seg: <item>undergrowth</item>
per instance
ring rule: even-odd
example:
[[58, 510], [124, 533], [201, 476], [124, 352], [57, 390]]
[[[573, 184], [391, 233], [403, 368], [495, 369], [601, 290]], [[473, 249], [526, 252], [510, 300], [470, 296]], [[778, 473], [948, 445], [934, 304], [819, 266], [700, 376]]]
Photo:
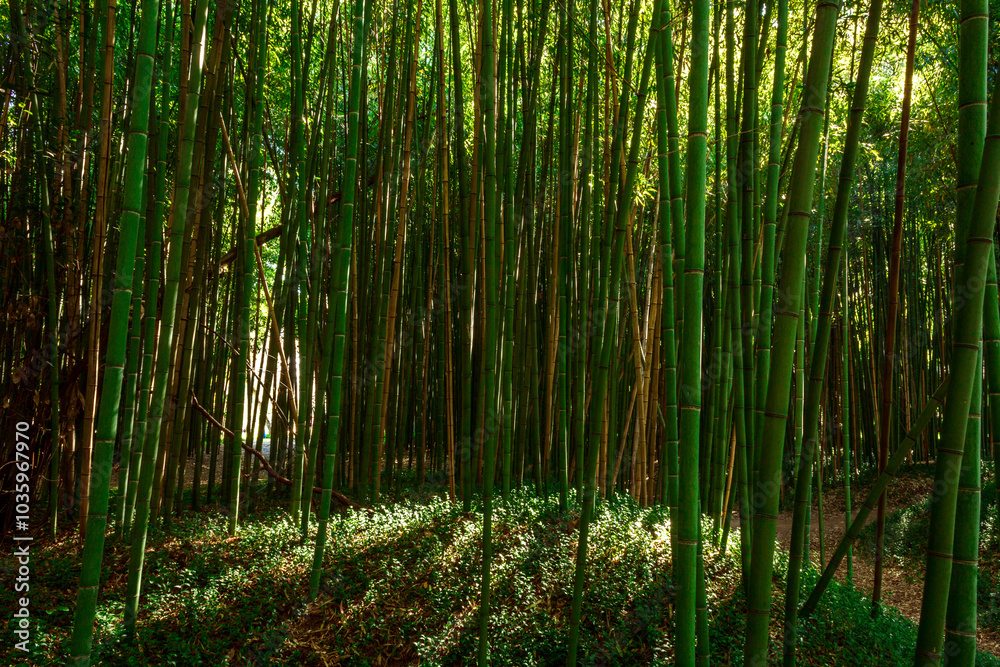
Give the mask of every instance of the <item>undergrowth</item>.
[[[300, 544], [298, 530], [276, 504], [261, 503], [243, 520], [236, 538], [227, 537], [225, 512], [213, 507], [177, 519], [169, 531], [150, 530], [136, 641], [128, 641], [121, 629], [129, 546], [109, 538], [95, 636], [95, 664], [112, 666], [169, 665], [459, 665], [473, 664], [478, 640], [482, 514], [463, 514], [461, 508], [431, 494], [406, 494], [371, 516], [356, 511], [333, 516], [319, 599], [305, 604], [313, 543]], [[580, 648], [581, 665], [669, 665], [673, 659], [671, 606], [675, 591], [670, 572], [669, 524], [662, 510], [639, 507], [626, 497], [602, 504], [592, 524]], [[520, 489], [505, 503], [498, 499], [493, 530], [495, 550], [490, 625], [491, 665], [564, 665], [577, 537], [577, 512], [560, 513], [556, 499]], [[915, 638], [915, 626], [890, 608], [873, 621], [860, 592], [833, 582], [815, 615], [802, 621], [800, 663], [812, 665], [909, 665]], [[0, 648], [0, 664], [64, 665], [79, 573], [79, 550], [74, 540], [36, 543], [32, 564], [33, 652], [27, 656], [12, 650], [13, 640]], [[713, 664], [741, 666], [746, 606], [739, 577], [739, 535], [732, 535], [725, 556], [706, 539], [705, 560]], [[779, 550], [775, 559], [773, 617], [781, 618], [787, 555]], [[780, 661], [780, 623], [772, 622], [771, 662]], [[10, 588], [0, 593], [0, 604], [13, 608]], [[995, 657], [980, 655], [979, 665], [1000, 667]], [[805, 572], [803, 594], [810, 589], [816, 574]], [[0, 567], [6, 578], [11, 558]], [[711, 538], [709, 522], [702, 529]]]
[[[996, 489], [992, 476], [992, 464], [984, 464], [981, 486], [980, 535], [980, 553], [977, 588], [980, 627], [1000, 629], [1000, 525], [997, 521], [996, 500]], [[913, 581], [922, 581], [930, 522], [930, 507], [933, 496], [929, 495], [920, 501], [886, 515], [883, 552], [884, 559], [910, 573]], [[861, 532], [856, 543], [856, 548], [869, 558], [874, 559], [876, 547], [876, 525], [873, 520]]]

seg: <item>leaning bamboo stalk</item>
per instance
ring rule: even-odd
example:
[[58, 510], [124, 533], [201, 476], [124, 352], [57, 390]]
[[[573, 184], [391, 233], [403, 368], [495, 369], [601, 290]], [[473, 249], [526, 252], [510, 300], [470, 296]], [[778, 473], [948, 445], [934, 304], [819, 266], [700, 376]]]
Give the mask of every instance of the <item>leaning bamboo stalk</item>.
[[816, 607], [823, 593], [831, 581], [844, 557], [849, 555], [851, 546], [867, 523], [871, 513], [875, 508], [878, 498], [882, 496], [899, 467], [910, 453], [923, 431], [943, 403], [947, 394], [950, 378], [946, 377], [939, 386], [915, 420], [909, 432], [895, 450], [877, 479], [831, 557], [815, 587], [799, 612], [802, 617], [808, 617]]
[[[786, 233], [782, 275], [778, 293], [781, 297], [774, 308], [775, 318], [773, 344], [760, 454], [759, 474], [753, 496], [756, 517], [751, 558], [754, 569], [748, 592], [747, 633], [743, 659], [746, 664], [766, 663], [772, 591], [773, 556], [783, 454], [795, 344], [799, 330], [807, 243], [819, 146], [837, 21], [840, 7], [837, 2], [823, 2], [816, 7], [816, 28], [813, 39], [808, 80], [802, 98], [800, 131], [788, 201], [789, 219]], [[798, 572], [804, 517], [798, 508], [790, 558], [787, 600], [798, 589]], [[808, 483], [801, 471], [810, 469], [811, 460], [800, 458], [798, 486]]]
[[[876, 0], [871, 3], [845, 142], [825, 270], [815, 340], [810, 356], [812, 361], [803, 418], [805, 431], [802, 451], [799, 457], [796, 496], [797, 507], [793, 527], [791, 572], [786, 597], [785, 624], [786, 628], [785, 661], [787, 666], [794, 662], [795, 631], [797, 611], [798, 585], [808, 512], [806, 500], [810, 486], [812, 453], [817, 439], [819, 400], [824, 380], [832, 317], [832, 308], [846, 227], [847, 213], [854, 173], [862, 117], [864, 110], [882, 7], [881, 0]], [[800, 133], [806, 130], [800, 125]]]

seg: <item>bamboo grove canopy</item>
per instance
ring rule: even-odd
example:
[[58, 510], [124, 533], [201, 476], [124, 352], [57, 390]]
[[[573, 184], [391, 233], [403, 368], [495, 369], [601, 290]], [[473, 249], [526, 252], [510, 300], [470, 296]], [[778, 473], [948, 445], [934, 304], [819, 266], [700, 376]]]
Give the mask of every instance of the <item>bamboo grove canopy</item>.
[[[1000, 327], [993, 240], [1000, 183], [1000, 107], [996, 0], [914, 1], [504, 0], [180, 0], [9, 0], [0, 20], [4, 34], [0, 106], [0, 432], [30, 427], [31, 473], [0, 465], [4, 532], [15, 528], [14, 485], [26, 483], [52, 534], [72, 521], [83, 544], [70, 662], [89, 665], [106, 541], [131, 543], [124, 626], [135, 632], [149, 525], [216, 501], [227, 505], [230, 535], [238, 534], [246, 486], [264, 476], [314, 549], [309, 598], [320, 591], [330, 511], [373, 512], [402, 481], [435, 488], [483, 523], [477, 662], [488, 665], [494, 507], [520, 485], [558, 494], [560, 509], [579, 512], [566, 661], [577, 664], [590, 523], [597, 505], [617, 493], [669, 509], [675, 664], [708, 665], [709, 638], [702, 545], [738, 532], [747, 613], [744, 664], [767, 663], [779, 506], [795, 505], [785, 601], [782, 660], [795, 664], [799, 616], [811, 613], [841, 562], [870, 513], [884, 526], [884, 490], [904, 458], [934, 462], [936, 472], [915, 665], [974, 664], [980, 515], [981, 464], [1000, 454]], [[803, 590], [801, 572], [810, 562], [811, 511], [826, 479], [846, 486], [848, 530], [814, 591]], [[882, 472], [868, 497], [850, 509], [850, 478], [862, 469]], [[4, 461], [15, 461], [15, 440], [4, 438]]]

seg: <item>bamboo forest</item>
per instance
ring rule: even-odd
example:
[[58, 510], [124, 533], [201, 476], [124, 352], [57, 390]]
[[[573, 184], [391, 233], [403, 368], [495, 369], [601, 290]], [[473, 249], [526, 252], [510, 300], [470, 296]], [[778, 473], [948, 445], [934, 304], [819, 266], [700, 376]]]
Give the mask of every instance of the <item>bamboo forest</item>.
[[87, 666], [719, 665], [1000, 666], [1000, 306], [996, 226], [1000, 186], [1000, 0], [2, 0], [0, 11], [0, 591], [5, 627], [0, 664]]

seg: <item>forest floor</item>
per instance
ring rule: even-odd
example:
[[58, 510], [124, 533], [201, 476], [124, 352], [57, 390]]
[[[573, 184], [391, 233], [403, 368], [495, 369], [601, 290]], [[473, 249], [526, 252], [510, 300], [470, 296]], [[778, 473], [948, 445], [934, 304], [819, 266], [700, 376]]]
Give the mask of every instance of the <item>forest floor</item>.
[[[922, 555], [928, 537], [921, 526], [908, 526], [913, 538], [922, 538], [922, 542], [904, 546], [909, 558], [900, 557], [898, 548], [888, 545], [893, 536], [887, 536], [887, 552], [883, 560], [882, 604], [896, 608], [902, 615], [915, 623], [919, 623], [923, 590], [924, 560], [911, 556]], [[889, 486], [886, 498], [886, 518], [901, 521], [905, 515], [916, 514], [930, 496], [933, 484], [934, 467], [921, 464], [904, 467]], [[814, 565], [822, 552], [828, 559], [845, 533], [846, 502], [844, 488], [839, 485], [825, 491], [823, 497], [823, 530], [822, 547], [819, 526], [820, 514], [814, 497], [810, 533], [811, 555]], [[873, 539], [877, 512], [872, 512], [853, 552], [853, 585], [861, 590], [870, 602], [873, 590], [875, 565]], [[977, 641], [981, 650], [1000, 656], [1000, 632], [996, 626], [985, 626], [979, 623]], [[792, 526], [792, 509], [787, 509], [778, 516], [777, 540], [786, 551], [790, 549]], [[855, 515], [875, 481], [874, 477], [858, 478], [852, 488], [852, 514]], [[847, 579], [846, 557], [835, 575], [836, 580], [844, 583]], [[980, 566], [990, 572], [995, 565], [982, 559]]]
[[[120, 628], [130, 547], [109, 534], [95, 636], [96, 663], [110, 667], [145, 665], [339, 665], [354, 667], [468, 664], [476, 649], [482, 524], [432, 491], [414, 491], [404, 483], [399, 498], [374, 514], [338, 511], [329, 524], [330, 536], [318, 601], [306, 603], [316, 525], [310, 525], [310, 541], [300, 542], [298, 527], [287, 520], [287, 499], [265, 497], [263, 484], [251, 487], [252, 502], [242, 507], [239, 534], [228, 537], [226, 508], [213, 504], [183, 515], [167, 530], [158, 524], [150, 530], [136, 643], [129, 643]], [[584, 599], [580, 665], [667, 665], [673, 661], [669, 529], [661, 508], [640, 508], [627, 498], [603, 504], [592, 528], [587, 595]], [[576, 541], [576, 512], [559, 513], [555, 493], [544, 499], [522, 489], [495, 509], [495, 556], [490, 628], [491, 660], [493, 665], [552, 665], [564, 662]], [[801, 665], [910, 665], [919, 610], [920, 582], [906, 575], [923, 569], [905, 564], [910, 555], [894, 548], [886, 573], [886, 606], [877, 619], [870, 619], [870, 562], [864, 554], [864, 532], [855, 556], [855, 588], [832, 583], [815, 614], [800, 623]], [[55, 543], [40, 535], [33, 546], [32, 593], [35, 651], [28, 659], [0, 645], [0, 664], [64, 665], [79, 572], [79, 545], [68, 522]], [[709, 543], [705, 551], [712, 665], [741, 665], [746, 606], [740, 585], [739, 536], [733, 533], [725, 556]], [[907, 468], [890, 490], [887, 538], [921, 530], [911, 511], [930, 487], [926, 471]], [[772, 661], [780, 659], [780, 625], [787, 551], [775, 553], [772, 614]], [[998, 667], [996, 638], [1000, 615], [981, 606], [980, 667]], [[830, 553], [843, 528], [843, 493], [832, 489], [824, 495], [825, 550]], [[778, 541], [787, 547], [791, 514], [781, 515]], [[814, 563], [819, 555], [818, 514], [813, 516]], [[855, 488], [856, 506], [869, 485], [859, 480]], [[809, 591], [818, 574], [806, 571], [803, 592]], [[0, 589], [0, 606], [5, 608], [12, 592]], [[0, 574], [6, 579], [9, 557], [0, 562]]]

